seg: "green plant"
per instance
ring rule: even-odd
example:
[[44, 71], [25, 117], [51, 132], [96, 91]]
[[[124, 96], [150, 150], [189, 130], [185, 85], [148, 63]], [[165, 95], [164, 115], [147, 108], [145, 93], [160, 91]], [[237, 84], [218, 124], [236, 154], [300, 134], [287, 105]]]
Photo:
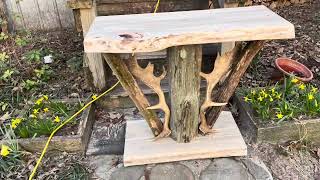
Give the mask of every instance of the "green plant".
[[2, 52], [1, 54], [0, 52], [0, 61], [5, 62], [8, 58], [9, 60], [9, 57], [6, 52]]
[[42, 69], [35, 69], [34, 72], [36, 73], [36, 77], [41, 80], [46, 82], [47, 81], [50, 79], [51, 75], [53, 72], [48, 65], [44, 65], [40, 68]]
[[12, 74], [13, 76], [14, 70], [8, 69], [7, 69], [0, 78], [0, 79], [5, 81], [8, 82], [11, 78]]
[[35, 103], [23, 116], [11, 119], [11, 125], [15, 132], [18, 136], [23, 138], [39, 136], [46, 135], [50, 135], [54, 129], [55, 129], [75, 111], [75, 107], [61, 102], [51, 101], [46, 94], [35, 101]]
[[3, 137], [2, 141], [6, 143], [1, 145], [0, 162], [0, 179], [14, 179], [16, 178], [12, 177], [15, 172], [19, 170], [22, 164], [22, 153], [19, 149], [18, 143], [15, 135], [13, 132], [12, 128], [9, 126], [1, 125], [0, 127], [0, 131], [3, 136]]
[[27, 39], [23, 38], [22, 38], [19, 36], [18, 35], [15, 39], [15, 41], [16, 45], [21, 46], [19, 47], [27, 45], [28, 41]]
[[273, 86], [265, 88], [258, 89], [254, 89], [249, 92], [244, 92], [244, 100], [252, 105], [253, 109], [257, 112], [258, 116], [263, 120], [273, 120], [279, 123], [283, 121], [296, 118], [313, 117], [320, 115], [320, 94], [317, 88], [310, 84], [306, 84], [301, 82], [293, 76], [289, 78], [284, 80], [283, 87], [277, 84]]
[[29, 80], [23, 81], [21, 85], [23, 89], [30, 90], [31, 90], [37, 87], [39, 84], [37, 81], [31, 80], [27, 79]]
[[39, 63], [41, 59], [41, 50], [32, 50], [28, 52], [25, 56], [27, 60], [31, 62], [35, 62]]
[[5, 40], [9, 38], [9, 36], [3, 32], [1, 32], [0, 35], [0, 41], [1, 41]]

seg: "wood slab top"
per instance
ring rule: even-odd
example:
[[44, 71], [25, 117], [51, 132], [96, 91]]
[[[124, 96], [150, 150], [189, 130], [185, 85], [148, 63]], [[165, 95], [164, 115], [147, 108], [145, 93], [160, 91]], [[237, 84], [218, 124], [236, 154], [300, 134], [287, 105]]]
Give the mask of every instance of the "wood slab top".
[[142, 14], [109, 16], [97, 16], [84, 40], [84, 44], [85, 52], [90, 53], [122, 53], [145, 52], [150, 52], [162, 50], [174, 46], [193, 44], [202, 44], [222, 42], [237, 41], [265, 40], [272, 39], [289, 39], [295, 37], [294, 25], [264, 6], [253, 6], [247, 7], [216, 9], [208, 10], [188, 11], [172, 12], [152, 14]]

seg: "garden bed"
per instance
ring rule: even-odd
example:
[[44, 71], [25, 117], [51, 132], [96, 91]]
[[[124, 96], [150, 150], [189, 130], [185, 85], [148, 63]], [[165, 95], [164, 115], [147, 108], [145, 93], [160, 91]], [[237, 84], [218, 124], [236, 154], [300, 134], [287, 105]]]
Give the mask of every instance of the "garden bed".
[[[92, 126], [94, 122], [94, 105], [90, 105], [89, 107], [82, 112], [81, 116], [76, 120], [80, 121], [75, 124], [76, 125], [67, 126], [59, 131], [56, 136], [53, 137], [48, 148], [48, 151], [55, 150], [69, 152], [85, 152], [90, 137]], [[18, 144], [24, 149], [31, 152], [41, 152], [43, 149], [49, 137], [43, 136], [38, 137], [30, 138], [21, 138], [17, 139]], [[6, 140], [0, 140], [0, 145], [5, 143]], [[75, 134], [72, 132], [75, 131]]]
[[257, 117], [253, 109], [249, 103], [245, 102], [241, 96], [238, 93], [234, 96], [233, 101], [238, 109], [238, 113], [240, 132], [251, 142], [255, 142], [259, 143], [263, 142], [278, 143], [282, 143], [287, 142], [293, 140], [303, 140], [312, 141], [312, 143], [316, 145], [320, 145], [320, 118], [314, 118], [301, 120], [297, 121], [293, 120], [285, 121], [279, 124], [275, 123], [262, 123], [262, 120]]

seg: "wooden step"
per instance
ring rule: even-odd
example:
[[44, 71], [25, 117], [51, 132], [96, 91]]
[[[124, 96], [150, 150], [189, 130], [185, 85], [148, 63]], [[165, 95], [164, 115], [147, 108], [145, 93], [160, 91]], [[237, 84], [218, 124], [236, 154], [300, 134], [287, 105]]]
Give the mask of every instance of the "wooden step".
[[229, 8], [205, 10], [172, 12], [152, 14], [141, 14], [110, 16], [100, 16], [95, 19], [91, 27], [84, 40], [84, 48], [86, 53], [129, 53], [150, 52], [159, 51], [174, 46], [193, 44], [203, 44], [224, 42], [237, 41], [267, 40], [272, 39], [287, 39], [295, 37], [294, 28], [293, 24], [284, 19], [264, 6], [250, 6], [252, 7]]

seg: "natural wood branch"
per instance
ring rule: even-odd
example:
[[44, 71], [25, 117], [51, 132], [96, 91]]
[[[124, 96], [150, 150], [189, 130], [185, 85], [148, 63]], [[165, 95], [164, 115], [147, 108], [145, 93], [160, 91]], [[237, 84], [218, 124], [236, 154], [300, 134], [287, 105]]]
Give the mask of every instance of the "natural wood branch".
[[119, 55], [111, 54], [103, 54], [103, 56], [106, 61], [112, 70], [114, 74], [119, 80], [122, 86], [127, 92], [132, 100], [135, 104], [139, 110], [140, 112], [147, 122], [153, 133], [156, 136], [160, 134], [163, 128], [162, 123], [154, 111], [147, 109], [150, 105], [148, 101], [139, 87], [137, 83], [125, 64], [120, 58]]
[[[227, 78], [222, 84], [218, 91], [214, 96], [214, 100], [218, 102], [228, 102], [232, 95], [234, 94], [235, 90], [239, 83], [241, 78], [250, 64], [253, 59], [256, 55], [262, 48], [265, 41], [252, 41], [247, 43], [247, 44], [236, 57], [235, 63], [232, 67], [230, 72]], [[213, 125], [223, 108], [224, 107], [212, 107], [208, 112], [207, 117], [208, 123], [209, 125]]]
[[180, 46], [172, 47], [168, 49], [169, 77], [169, 82], [170, 88], [169, 92], [170, 96], [171, 119], [170, 123], [172, 132], [172, 136], [177, 142], [182, 143], [188, 143], [198, 135], [199, 116], [200, 104], [200, 75], [202, 55], [202, 45], [188, 45], [184, 46]]
[[166, 137], [171, 134], [171, 130], [169, 129], [170, 115], [170, 110], [166, 102], [164, 92], [162, 91], [160, 83], [162, 79], [166, 76], [166, 71], [163, 66], [163, 73], [158, 77], [154, 76], [154, 64], [149, 63], [146, 68], [141, 68], [137, 61], [137, 60], [136, 56], [132, 56], [132, 58], [129, 63], [129, 68], [131, 72], [136, 78], [140, 80], [154, 91], [159, 97], [159, 103], [156, 105], [146, 108], [149, 109], [160, 109], [164, 111], [165, 115], [164, 124], [162, 132], [156, 137], [159, 138]]
[[214, 102], [213, 102], [211, 98], [213, 89], [217, 84], [221, 78], [227, 74], [230, 69], [230, 68], [235, 57], [241, 46], [240, 47], [240, 44], [234, 48], [230, 51], [225, 53], [221, 56], [218, 54], [214, 64], [214, 68], [212, 72], [208, 74], [207, 74], [200, 72], [200, 76], [205, 79], [206, 79], [207, 82], [206, 97], [204, 102], [200, 108], [200, 117], [201, 123], [199, 129], [205, 134], [212, 132], [214, 132], [208, 126], [206, 122], [205, 113], [208, 107], [217, 106], [223, 106], [227, 104], [226, 102], [220, 101], [220, 103]]

